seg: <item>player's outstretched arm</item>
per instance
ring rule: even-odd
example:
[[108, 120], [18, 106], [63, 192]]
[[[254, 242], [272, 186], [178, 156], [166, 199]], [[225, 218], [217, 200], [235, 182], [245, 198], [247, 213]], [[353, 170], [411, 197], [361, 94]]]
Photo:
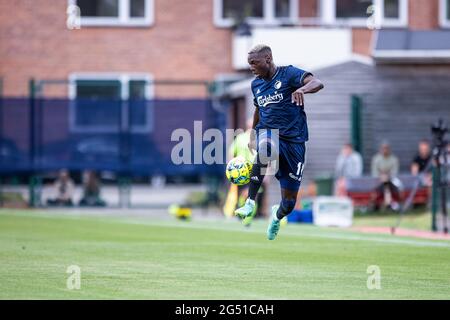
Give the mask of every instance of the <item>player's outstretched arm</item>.
[[318, 79], [311, 75], [309, 75], [303, 80], [304, 85], [300, 88], [295, 91], [292, 95], [292, 102], [299, 106], [303, 106], [304, 104], [304, 94], [313, 93], [315, 93], [319, 91], [324, 88], [324, 86], [322, 82]]

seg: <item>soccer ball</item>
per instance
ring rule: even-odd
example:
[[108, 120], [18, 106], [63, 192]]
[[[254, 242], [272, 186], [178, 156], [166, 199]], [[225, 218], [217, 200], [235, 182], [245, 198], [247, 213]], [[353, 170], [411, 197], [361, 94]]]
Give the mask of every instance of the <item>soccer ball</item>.
[[229, 181], [234, 184], [241, 186], [250, 183], [250, 176], [252, 168], [252, 162], [245, 160], [243, 157], [239, 156], [234, 158], [229, 161], [226, 167], [226, 176]]

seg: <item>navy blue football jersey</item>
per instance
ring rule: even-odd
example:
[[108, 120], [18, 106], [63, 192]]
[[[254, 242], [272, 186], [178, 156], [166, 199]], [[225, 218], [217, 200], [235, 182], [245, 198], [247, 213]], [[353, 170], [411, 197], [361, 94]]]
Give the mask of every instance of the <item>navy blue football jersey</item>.
[[259, 122], [255, 129], [257, 130], [264, 129], [279, 129], [280, 139], [296, 142], [304, 142], [308, 140], [307, 118], [303, 107], [292, 103], [292, 93], [296, 90], [304, 85], [304, 78], [311, 73], [295, 67], [291, 65], [278, 67], [271, 80], [267, 80], [257, 77], [252, 82], [251, 87], [254, 98], [254, 105], [259, 109]]

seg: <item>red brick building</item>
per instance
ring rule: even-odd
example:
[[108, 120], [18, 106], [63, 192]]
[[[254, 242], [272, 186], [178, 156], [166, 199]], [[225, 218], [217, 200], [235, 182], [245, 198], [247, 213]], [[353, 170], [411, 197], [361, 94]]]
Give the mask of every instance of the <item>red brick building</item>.
[[[20, 0], [16, 1], [0, 0], [0, 76], [3, 80], [3, 96], [23, 96], [28, 94], [28, 82], [30, 78], [41, 79], [65, 79], [78, 74], [98, 74], [100, 78], [106, 73], [143, 75], [145, 79], [163, 80], [216, 80], [219, 75], [243, 72], [233, 66], [233, 21], [230, 17], [239, 18], [239, 14], [250, 16], [250, 24], [256, 27], [281, 30], [315, 28], [351, 30], [351, 52], [370, 57], [373, 32], [367, 28], [367, 7], [373, 4], [380, 7], [379, 22], [381, 27], [408, 28], [415, 30], [432, 30], [449, 26], [449, 1], [445, 0], [290, 0], [189, 0], [98, 0], [92, 1], [78, 0]], [[67, 29], [67, 7], [74, 4], [81, 8], [81, 29]], [[204, 92], [197, 88], [177, 88], [176, 96], [200, 95]], [[67, 88], [49, 88], [46, 94], [68, 95]], [[156, 95], [174, 95], [173, 90], [157, 89]]]

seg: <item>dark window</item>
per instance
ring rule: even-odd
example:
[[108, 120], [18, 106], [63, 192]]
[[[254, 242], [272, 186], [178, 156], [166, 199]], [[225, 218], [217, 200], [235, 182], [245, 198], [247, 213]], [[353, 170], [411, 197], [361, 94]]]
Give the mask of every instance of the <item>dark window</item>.
[[129, 83], [129, 101], [131, 124], [134, 126], [142, 126], [146, 125], [147, 121], [147, 112], [148, 108], [147, 107], [149, 102], [145, 100], [145, 91], [147, 83], [141, 80], [131, 80]]
[[446, 20], [450, 20], [450, 0], [446, 0]]
[[230, 18], [241, 19], [246, 17], [250, 17], [263, 18], [263, 0], [248, 0], [244, 1], [240, 0], [223, 0], [223, 18]]
[[121, 86], [120, 81], [114, 80], [78, 80], [76, 84], [77, 84], [77, 98], [105, 99], [120, 99], [120, 88]]
[[[119, 80], [76, 80], [75, 119], [75, 125], [87, 127], [94, 129], [107, 126], [108, 130], [114, 131], [119, 129], [122, 122], [123, 112], [126, 101], [121, 100], [122, 84]], [[133, 129], [140, 129], [148, 125], [149, 119], [152, 113], [151, 109], [152, 101], [146, 100], [146, 89], [149, 84], [144, 80], [131, 80], [123, 85], [128, 85], [129, 93], [128, 105], [129, 111], [129, 123]]]
[[369, 7], [373, 4], [372, 0], [336, 0], [336, 18], [365, 18], [369, 16], [367, 12], [368, 7]]
[[145, 99], [145, 91], [147, 83], [143, 80], [130, 80], [129, 83], [129, 95], [130, 99]]
[[290, 0], [275, 0], [275, 15], [277, 18], [281, 18], [290, 17]]
[[78, 0], [77, 3], [80, 9], [82, 17], [119, 17], [119, 0]]
[[384, 0], [384, 17], [387, 18], [391, 18], [398, 19], [400, 16], [399, 0]]
[[133, 17], [145, 17], [145, 0], [130, 0], [130, 16]]
[[120, 121], [120, 109], [121, 85], [120, 81], [110, 80], [78, 80], [76, 83], [76, 104], [75, 121], [78, 126], [91, 126], [95, 128], [95, 126], [112, 126], [118, 128]]

